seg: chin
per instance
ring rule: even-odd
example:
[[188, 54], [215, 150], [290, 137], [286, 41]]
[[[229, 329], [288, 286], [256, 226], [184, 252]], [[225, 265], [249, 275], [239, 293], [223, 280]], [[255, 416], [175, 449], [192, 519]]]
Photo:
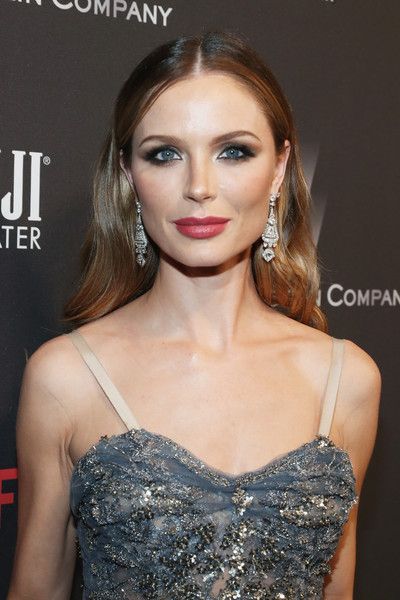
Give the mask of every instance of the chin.
[[180, 269], [212, 269], [219, 268], [221, 272], [232, 267], [243, 259], [242, 253], [229, 256], [216, 256], [214, 251], [213, 256], [207, 255], [199, 257], [198, 253], [195, 255], [189, 257], [187, 253], [184, 255], [177, 255], [173, 256], [162, 253], [162, 258], [167, 262], [175, 266]]

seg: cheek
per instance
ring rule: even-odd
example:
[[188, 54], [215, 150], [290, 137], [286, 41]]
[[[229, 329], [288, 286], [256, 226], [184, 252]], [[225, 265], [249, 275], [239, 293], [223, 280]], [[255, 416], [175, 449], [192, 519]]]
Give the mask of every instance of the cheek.
[[222, 194], [238, 211], [249, 210], [264, 211], [268, 201], [269, 193], [272, 180], [272, 176], [268, 167], [262, 168], [258, 165], [252, 166], [243, 166], [234, 173], [233, 167], [231, 173], [226, 168], [220, 179], [220, 190]]
[[138, 196], [142, 204], [143, 213], [149, 215], [156, 210], [159, 215], [163, 208], [167, 209], [173, 203], [178, 187], [178, 177], [173, 173], [174, 169], [166, 167], [161, 168], [143, 169], [132, 169], [132, 174]]

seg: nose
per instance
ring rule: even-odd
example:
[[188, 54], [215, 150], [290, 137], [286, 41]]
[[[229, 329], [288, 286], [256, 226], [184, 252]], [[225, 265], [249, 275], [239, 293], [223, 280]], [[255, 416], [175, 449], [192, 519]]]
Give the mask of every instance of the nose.
[[188, 164], [188, 170], [186, 184], [184, 192], [185, 198], [198, 202], [202, 202], [216, 198], [216, 185], [215, 176], [212, 164], [210, 162], [206, 157], [197, 156], [197, 157], [192, 158]]

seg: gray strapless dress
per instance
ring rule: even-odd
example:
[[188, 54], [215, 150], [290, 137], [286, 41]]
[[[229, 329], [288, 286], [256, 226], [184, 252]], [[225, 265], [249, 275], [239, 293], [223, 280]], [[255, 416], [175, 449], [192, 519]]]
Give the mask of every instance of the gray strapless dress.
[[332, 571], [329, 565], [352, 507], [358, 502], [353, 469], [348, 453], [334, 444], [328, 436], [333, 415], [343, 355], [343, 340], [332, 338], [332, 358], [318, 432], [313, 439], [255, 470], [236, 475], [229, 474], [212, 467], [170, 438], [140, 427], [105, 371], [81, 335], [76, 330], [69, 335], [129, 430], [121, 434], [101, 437], [76, 463], [71, 477], [70, 504], [76, 527], [84, 581], [83, 600], [265, 600], [322, 600], [324, 576]]

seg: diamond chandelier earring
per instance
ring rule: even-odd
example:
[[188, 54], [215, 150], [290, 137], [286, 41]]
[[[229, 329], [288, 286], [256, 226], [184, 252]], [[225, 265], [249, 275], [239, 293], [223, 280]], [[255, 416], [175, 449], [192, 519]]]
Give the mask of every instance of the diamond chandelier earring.
[[136, 204], [136, 215], [135, 238], [135, 247], [136, 261], [142, 268], [146, 262], [145, 254], [146, 256], [148, 242], [143, 225], [141, 217], [141, 206], [138, 200], [135, 200]]
[[262, 253], [263, 259], [267, 262], [271, 261], [275, 257], [275, 253], [273, 249], [277, 244], [279, 237], [276, 222], [277, 224], [274, 208], [275, 210], [276, 199], [280, 196], [280, 192], [275, 193], [277, 194], [272, 193], [270, 194], [269, 203], [269, 214], [266, 226], [262, 235], [263, 245], [264, 249]]

